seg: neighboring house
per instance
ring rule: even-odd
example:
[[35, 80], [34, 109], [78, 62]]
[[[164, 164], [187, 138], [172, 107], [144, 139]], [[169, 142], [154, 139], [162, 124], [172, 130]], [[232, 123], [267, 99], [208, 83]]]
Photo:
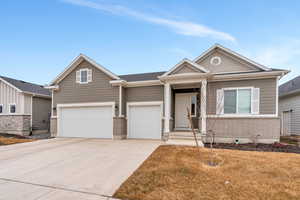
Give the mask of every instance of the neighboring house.
[[283, 84], [279, 87], [279, 113], [282, 121], [281, 122], [281, 135], [300, 135], [300, 76], [297, 77]]
[[23, 135], [29, 135], [31, 130], [35, 132], [44, 132], [49, 131], [50, 124], [51, 102], [51, 95], [50, 91], [42, 86], [6, 77], [0, 76], [0, 133], [5, 133]]
[[216, 142], [233, 142], [237, 139], [241, 142], [252, 142], [254, 138], [263, 143], [272, 143], [279, 140], [280, 134], [280, 120], [278, 116], [278, 80], [289, 71], [268, 68], [217, 44], [192, 61], [185, 58], [169, 70], [164, 72], [160, 72], [125, 75], [116, 75], [86, 56], [81, 54], [47, 87], [52, 89], [53, 102], [51, 122], [51, 132], [53, 136], [66, 137], [111, 138], [117, 139], [130, 138], [153, 139], [166, 139], [176, 131], [182, 131], [189, 130], [189, 123], [186, 115], [188, 107], [191, 111], [194, 125], [201, 133], [203, 140], [209, 140], [208, 133], [214, 132]]

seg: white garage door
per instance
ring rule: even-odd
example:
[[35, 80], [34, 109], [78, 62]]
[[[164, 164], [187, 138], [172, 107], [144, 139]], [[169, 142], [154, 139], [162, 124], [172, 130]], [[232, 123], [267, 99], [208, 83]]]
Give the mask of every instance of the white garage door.
[[161, 139], [161, 123], [162, 125], [161, 116], [161, 106], [159, 105], [144, 105], [140, 106], [132, 105], [128, 107], [128, 138], [154, 139]]
[[95, 138], [113, 138], [113, 121], [112, 106], [96, 106], [94, 107], [61, 107], [59, 117], [59, 129], [58, 133], [60, 137], [72, 137]]

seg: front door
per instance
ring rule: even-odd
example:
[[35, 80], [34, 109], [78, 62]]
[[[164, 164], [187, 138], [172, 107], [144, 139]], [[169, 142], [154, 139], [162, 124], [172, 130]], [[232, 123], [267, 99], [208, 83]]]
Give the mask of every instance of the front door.
[[189, 121], [187, 117], [187, 107], [190, 111], [191, 110], [191, 106], [192, 98], [193, 94], [189, 93], [177, 93], [179, 94], [175, 94], [175, 129], [186, 129], [190, 128]]

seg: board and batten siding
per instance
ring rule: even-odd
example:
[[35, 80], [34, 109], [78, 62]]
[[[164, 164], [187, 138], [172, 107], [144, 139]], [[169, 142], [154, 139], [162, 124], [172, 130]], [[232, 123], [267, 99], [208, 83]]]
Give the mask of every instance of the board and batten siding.
[[295, 134], [300, 135], [300, 94], [298, 93], [299, 94], [287, 96], [282, 98], [279, 98], [279, 116], [281, 116], [283, 111], [288, 111], [292, 110], [293, 111], [289, 113], [290, 115], [290, 120], [289, 129], [291, 134]]
[[[87, 61], [82, 61], [79, 65], [62, 80], [59, 84], [59, 91], [54, 91], [53, 96], [53, 107], [57, 107], [57, 104], [78, 103], [103, 102], [115, 102], [118, 106], [119, 98], [119, 87], [113, 87], [109, 82], [113, 79]], [[85, 68], [92, 69], [92, 82], [85, 84], [76, 83], [76, 71]], [[52, 116], [56, 116], [56, 111], [54, 111]], [[116, 111], [116, 115], [118, 114]]]
[[21, 92], [20, 92], [11, 86], [0, 80], [0, 104], [4, 105], [3, 106], [3, 111], [2, 115], [9, 114], [9, 105], [12, 104], [16, 104], [16, 114], [31, 114], [31, 97], [30, 95], [26, 95]]
[[271, 78], [267, 79], [246, 80], [230, 81], [208, 82], [207, 86], [208, 90], [207, 95], [207, 114], [214, 115], [216, 114], [216, 97], [217, 89], [228, 88], [233, 87], [231, 88], [246, 87], [251, 87], [260, 88], [260, 103], [259, 110], [260, 110], [259, 114], [276, 114], [276, 78]]

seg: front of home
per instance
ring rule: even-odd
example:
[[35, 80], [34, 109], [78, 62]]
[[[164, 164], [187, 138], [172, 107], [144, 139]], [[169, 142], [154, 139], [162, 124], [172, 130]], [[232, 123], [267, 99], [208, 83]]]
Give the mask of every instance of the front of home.
[[27, 82], [20, 80], [13, 79], [8, 77], [0, 76], [0, 133], [23, 135], [28, 135], [32, 132], [36, 133], [40, 133], [49, 132], [50, 124], [51, 100], [51, 94], [49, 90], [44, 88], [43, 86]]
[[48, 86], [52, 91], [52, 103], [51, 132], [53, 136], [62, 137], [77, 137], [122, 139], [126, 138], [145, 139], [167, 139], [173, 132], [190, 130], [190, 125], [187, 115], [187, 110], [191, 111], [193, 126], [198, 129], [203, 140], [209, 140], [213, 134], [216, 142], [253, 142], [254, 139], [264, 143], [272, 143], [279, 140], [280, 132], [280, 120], [278, 116], [278, 80], [289, 71], [268, 68], [244, 57], [218, 44], [212, 47], [194, 60], [184, 59], [173, 67], [169, 71], [139, 74], [123, 75], [119, 76], [113, 73], [86, 56], [81, 54]]

